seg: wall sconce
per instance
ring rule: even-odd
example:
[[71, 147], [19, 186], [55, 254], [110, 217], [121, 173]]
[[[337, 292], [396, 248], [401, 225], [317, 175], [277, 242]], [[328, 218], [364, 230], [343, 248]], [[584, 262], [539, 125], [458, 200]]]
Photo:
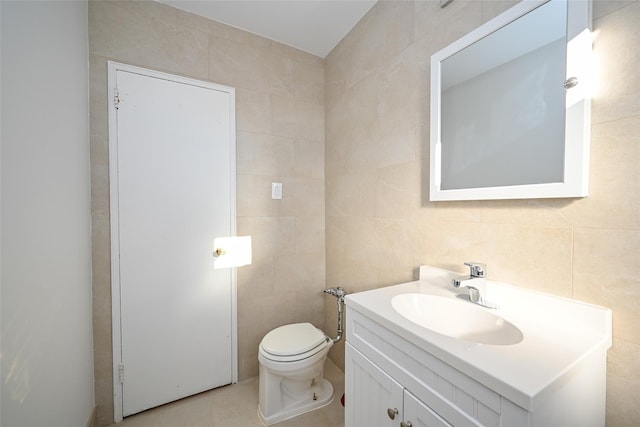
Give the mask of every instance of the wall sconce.
[[214, 260], [214, 269], [218, 269], [245, 266], [252, 263], [252, 251], [251, 236], [232, 236], [230, 237], [219, 237], [214, 239], [214, 250], [213, 254]]
[[584, 100], [589, 100], [593, 97], [594, 87], [594, 70], [596, 67], [594, 61], [594, 56], [592, 48], [593, 44], [593, 34], [589, 29], [585, 29], [567, 42], [567, 76], [576, 76], [573, 85], [566, 89], [572, 89], [567, 91], [566, 102], [567, 108]]

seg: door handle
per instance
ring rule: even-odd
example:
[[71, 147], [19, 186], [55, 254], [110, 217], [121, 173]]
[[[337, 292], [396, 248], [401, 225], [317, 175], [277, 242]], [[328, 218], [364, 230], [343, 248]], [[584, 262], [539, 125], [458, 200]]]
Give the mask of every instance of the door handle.
[[405, 422], [401, 422], [400, 425], [402, 427], [412, 427], [412, 423], [409, 421]]
[[397, 408], [388, 408], [387, 410], [387, 414], [390, 419], [393, 420], [394, 420], [399, 411], [398, 410]]

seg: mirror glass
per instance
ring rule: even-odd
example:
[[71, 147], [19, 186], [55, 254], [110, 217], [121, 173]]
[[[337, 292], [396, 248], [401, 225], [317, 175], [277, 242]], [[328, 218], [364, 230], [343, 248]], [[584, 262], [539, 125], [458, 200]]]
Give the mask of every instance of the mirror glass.
[[[575, 122], [575, 114], [568, 114], [568, 92], [576, 90], [569, 81], [568, 53], [574, 36], [569, 28], [571, 9], [567, 0], [553, 0], [546, 2], [523, 2], [443, 50], [432, 57], [432, 77], [431, 200], [455, 200], [548, 197], [577, 197], [586, 195], [585, 157], [588, 153], [588, 131], [572, 143], [579, 147], [577, 159], [573, 148], [567, 146], [567, 138], [574, 134], [567, 128], [584, 127], [589, 103], [584, 95], [578, 107], [584, 114]], [[577, 170], [581, 173], [578, 177], [569, 176]], [[584, 20], [583, 28], [588, 28], [588, 21]], [[576, 190], [576, 179], [581, 181]]]

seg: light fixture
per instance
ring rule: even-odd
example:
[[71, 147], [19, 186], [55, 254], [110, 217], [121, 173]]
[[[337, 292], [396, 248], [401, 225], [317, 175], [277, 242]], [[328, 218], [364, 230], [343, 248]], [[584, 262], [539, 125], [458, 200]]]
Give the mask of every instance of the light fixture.
[[567, 89], [566, 104], [567, 108], [582, 101], [591, 99], [594, 91], [594, 57], [592, 48], [593, 42], [593, 34], [589, 29], [585, 29], [567, 42], [567, 75], [570, 78], [564, 83]]
[[231, 236], [229, 237], [219, 237], [214, 239], [214, 249], [213, 253], [214, 261], [214, 268], [216, 269], [238, 267], [251, 264], [252, 260], [252, 251], [251, 236]]

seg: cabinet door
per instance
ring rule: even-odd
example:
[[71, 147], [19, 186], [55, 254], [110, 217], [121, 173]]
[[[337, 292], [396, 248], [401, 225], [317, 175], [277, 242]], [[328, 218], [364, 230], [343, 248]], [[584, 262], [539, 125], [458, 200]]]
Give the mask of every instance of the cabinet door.
[[404, 425], [414, 427], [450, 427], [452, 426], [439, 416], [430, 408], [422, 402], [417, 399], [413, 394], [405, 390], [404, 393]]
[[381, 370], [347, 342], [346, 346], [345, 410], [345, 427], [397, 427], [403, 419], [403, 390], [402, 386]]

